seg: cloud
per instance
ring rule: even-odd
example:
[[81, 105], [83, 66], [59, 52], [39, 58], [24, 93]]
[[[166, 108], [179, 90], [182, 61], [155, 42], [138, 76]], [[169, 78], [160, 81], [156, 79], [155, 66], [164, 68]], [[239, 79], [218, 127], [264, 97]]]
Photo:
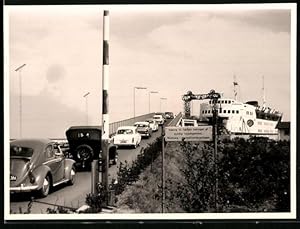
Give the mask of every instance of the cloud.
[[[65, 105], [59, 102], [52, 94], [45, 90], [37, 96], [23, 96], [22, 101], [22, 111], [23, 129], [22, 135], [26, 137], [53, 138], [61, 138], [65, 137], [65, 133], [66, 129], [73, 125], [85, 125], [85, 113], [79, 110]], [[19, 137], [19, 115], [18, 96], [10, 96], [10, 138], [14, 138]]]
[[186, 11], [152, 11], [145, 8], [144, 10], [136, 11], [137, 10], [117, 11], [112, 11], [110, 16], [112, 40], [125, 42], [128, 46], [135, 45], [139, 43], [143, 44], [147, 38], [148, 34], [162, 26], [174, 25], [179, 24], [184, 21], [190, 16], [190, 12]]
[[[158, 111], [160, 103], [159, 97], [167, 97], [167, 109], [173, 111], [182, 111], [181, 95], [190, 89], [195, 93], [206, 93], [213, 88], [227, 96], [232, 96], [232, 80], [235, 73], [243, 92], [243, 101], [260, 96], [260, 87], [257, 82], [264, 74], [270, 100], [274, 102], [274, 108], [281, 110], [289, 110], [290, 62], [290, 36], [288, 29], [289, 14], [285, 11], [238, 11], [200, 11], [196, 10], [176, 12], [166, 10], [162, 11], [138, 11], [128, 10], [124, 11], [112, 10], [110, 14], [110, 48], [109, 93], [111, 121], [132, 117], [133, 111], [133, 86], [146, 86], [148, 90], [136, 92], [136, 114], [148, 113], [148, 92], [152, 89], [160, 93], [152, 96], [151, 106]], [[19, 93], [19, 78], [14, 69], [23, 63], [27, 64], [22, 72], [23, 86], [23, 97], [33, 101], [25, 107], [32, 107], [32, 114], [28, 113], [29, 121], [33, 122], [32, 126], [40, 125], [45, 127], [47, 123], [58, 122], [57, 126], [65, 126], [66, 117], [85, 120], [85, 100], [82, 96], [88, 91], [92, 93], [88, 97], [90, 120], [99, 125], [101, 119], [102, 53], [102, 9], [82, 10], [72, 11], [62, 7], [57, 11], [46, 11], [18, 12], [11, 16], [10, 33], [10, 89], [11, 101], [17, 109], [18, 100], [13, 97]], [[279, 97], [278, 87], [283, 94]], [[11, 122], [17, 129], [16, 122]], [[47, 107], [47, 102], [52, 109]], [[57, 130], [59, 134], [63, 130]], [[48, 115], [54, 113], [53, 117]]]
[[268, 30], [277, 33], [283, 32], [290, 33], [291, 25], [291, 14], [290, 10], [284, 10], [241, 10], [229, 12], [224, 13], [224, 12], [211, 13], [212, 17], [217, 17], [222, 18], [225, 20], [230, 20], [235, 23], [250, 25], [254, 27], [260, 28], [263, 30], [267, 29]]
[[50, 66], [49, 66], [47, 70], [46, 77], [49, 83], [55, 83], [59, 81], [64, 78], [65, 74], [65, 69], [62, 65], [58, 64], [54, 64]]

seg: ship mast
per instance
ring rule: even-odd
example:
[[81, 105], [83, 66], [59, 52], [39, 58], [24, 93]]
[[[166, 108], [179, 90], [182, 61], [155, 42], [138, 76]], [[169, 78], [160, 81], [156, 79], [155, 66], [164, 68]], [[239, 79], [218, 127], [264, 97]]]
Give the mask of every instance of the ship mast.
[[236, 102], [237, 100], [237, 88], [236, 87], [238, 84], [236, 80], [236, 76], [234, 74], [234, 79], [233, 83], [234, 89], [234, 98]]
[[266, 102], [265, 93], [264, 80], [264, 76], [262, 76], [262, 86], [263, 100], [263, 106], [262, 104], [264, 110], [266, 107]]

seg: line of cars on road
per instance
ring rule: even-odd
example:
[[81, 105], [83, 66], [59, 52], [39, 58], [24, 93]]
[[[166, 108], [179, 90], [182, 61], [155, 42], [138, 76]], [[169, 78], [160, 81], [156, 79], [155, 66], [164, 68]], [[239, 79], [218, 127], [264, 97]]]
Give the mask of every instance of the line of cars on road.
[[151, 137], [152, 133], [153, 132], [158, 131], [159, 126], [161, 126], [166, 122], [166, 118], [175, 118], [172, 112], [167, 112], [168, 116], [166, 117], [164, 113], [157, 113], [150, 119], [146, 119], [145, 121], [141, 121], [135, 122], [133, 126], [122, 126], [118, 128], [115, 134], [112, 139], [113, 139], [113, 144], [114, 144], [120, 147], [121, 146], [132, 146], [133, 148], [137, 148], [140, 144], [142, 137], [149, 138]]
[[[46, 197], [53, 187], [66, 183], [70, 185], [74, 185], [76, 171], [78, 168], [89, 167], [97, 153], [101, 158], [101, 126], [74, 126], [69, 128], [66, 132], [68, 143], [60, 144], [58, 142], [48, 139], [18, 139], [10, 142], [10, 193], [29, 192], [37, 192], [40, 197]], [[148, 119], [144, 121], [137, 122], [132, 126], [124, 126], [118, 128], [116, 134], [112, 137], [112, 141], [109, 146], [109, 161], [112, 165], [117, 163], [118, 155], [117, 148], [120, 146], [129, 146], [138, 147], [141, 141], [142, 137], [150, 138], [153, 131], [158, 131], [159, 125], [163, 125], [165, 121], [163, 114], [155, 114], [152, 119]], [[163, 122], [156, 123], [156, 120], [163, 120]]]

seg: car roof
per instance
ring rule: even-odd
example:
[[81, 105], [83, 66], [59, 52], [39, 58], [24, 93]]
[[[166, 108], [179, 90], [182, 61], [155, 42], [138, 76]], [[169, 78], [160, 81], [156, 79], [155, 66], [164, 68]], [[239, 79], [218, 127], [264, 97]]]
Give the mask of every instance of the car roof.
[[136, 127], [134, 126], [122, 126], [118, 128], [118, 130], [125, 129], [136, 129]]
[[135, 124], [147, 124], [145, 125], [149, 124], [149, 123], [145, 121], [141, 121], [139, 122], [135, 122]]
[[71, 130], [86, 129], [94, 129], [101, 130], [102, 128], [102, 126], [72, 126], [67, 130]]
[[12, 143], [22, 144], [31, 145], [38, 144], [42, 144], [44, 145], [54, 141], [51, 140], [46, 138], [23, 138], [19, 139], [15, 139], [9, 142]]
[[34, 151], [39, 152], [44, 149], [45, 146], [50, 143], [54, 143], [56, 142], [49, 139], [39, 138], [23, 138], [21, 139], [17, 139], [10, 141], [10, 145], [14, 145], [21, 146], [25, 147], [32, 148]]

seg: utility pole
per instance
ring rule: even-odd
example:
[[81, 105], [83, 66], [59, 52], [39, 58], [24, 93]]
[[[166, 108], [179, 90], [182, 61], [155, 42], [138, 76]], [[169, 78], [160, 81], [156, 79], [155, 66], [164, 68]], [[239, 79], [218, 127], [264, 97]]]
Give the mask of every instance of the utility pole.
[[134, 114], [133, 120], [134, 118], [134, 123], [135, 121], [136, 112], [135, 109], [135, 92], [136, 88], [138, 90], [143, 90], [147, 89], [147, 87], [143, 87], [135, 86], [133, 88], [133, 106], [134, 112], [133, 116]]
[[22, 83], [21, 70], [27, 65], [25, 64], [24, 64], [20, 66], [14, 71], [19, 72], [19, 135], [21, 139], [22, 137]]
[[162, 112], [162, 108], [161, 104], [162, 100], [167, 100], [167, 98], [160, 98], [160, 112]]
[[150, 95], [156, 93], [158, 93], [158, 91], [150, 91], [149, 94], [149, 115], [151, 112], [150, 99]]
[[89, 92], [88, 92], [84, 95], [83, 96], [85, 99], [86, 113], [86, 125], [88, 125], [88, 95], [91, 93]]

